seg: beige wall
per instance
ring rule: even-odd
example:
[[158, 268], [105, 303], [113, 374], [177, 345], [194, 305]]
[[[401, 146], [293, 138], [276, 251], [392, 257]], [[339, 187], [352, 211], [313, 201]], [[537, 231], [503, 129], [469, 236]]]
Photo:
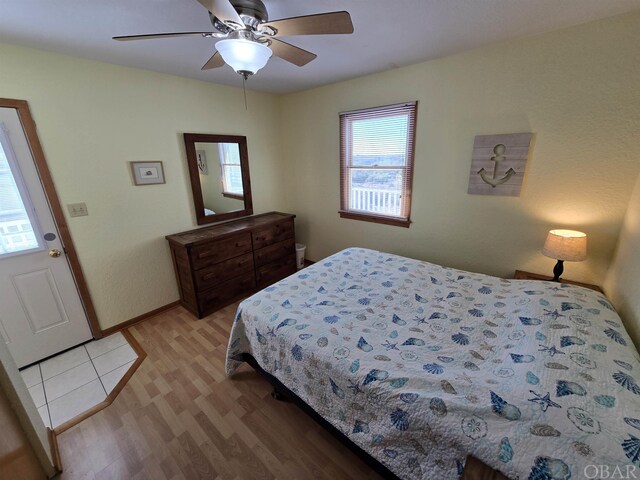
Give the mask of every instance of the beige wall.
[[[278, 97], [248, 91], [249, 112], [244, 109], [242, 90], [151, 72], [78, 59], [30, 49], [0, 44], [0, 97], [28, 100], [36, 122], [40, 138], [62, 203], [86, 202], [90, 216], [68, 219], [101, 326], [109, 327], [178, 299], [178, 294], [165, 235], [196, 227], [182, 137], [183, 132], [247, 135], [255, 209], [257, 213], [283, 208], [282, 168], [278, 118]], [[133, 187], [128, 161], [163, 160], [167, 184]], [[274, 122], [263, 122], [263, 118], [274, 118]]]
[[[639, 171], [640, 75], [640, 14], [635, 13], [540, 36], [502, 44], [283, 97], [249, 92], [249, 111], [244, 111], [241, 90], [167, 75], [67, 57], [46, 52], [0, 44], [0, 96], [29, 101], [62, 204], [86, 201], [90, 216], [68, 219], [103, 329], [117, 324], [179, 298], [164, 235], [196, 227], [182, 140], [182, 132], [243, 134], [248, 138], [255, 213], [276, 209], [297, 213], [297, 238], [308, 245], [307, 256], [315, 260], [348, 246], [359, 245], [394, 252], [447, 265], [504, 276], [511, 275], [516, 268], [549, 273], [555, 262], [539, 254], [547, 230], [554, 227], [578, 228], [589, 233], [589, 261], [566, 265], [566, 278], [602, 283], [611, 259], [633, 185]], [[419, 101], [413, 219], [410, 230], [338, 218], [338, 112], [414, 99]], [[521, 196], [516, 199], [466, 195], [473, 139], [474, 135], [534, 131], [533, 149]], [[134, 187], [127, 161], [163, 160], [167, 185]]]
[[[589, 234], [589, 256], [586, 262], [566, 264], [565, 277], [602, 284], [633, 186], [640, 169], [640, 88], [640, 14], [634, 13], [535, 37], [514, 41], [287, 96], [282, 100], [282, 136], [287, 165], [289, 210], [296, 214], [298, 239], [308, 244], [307, 257], [316, 260], [345, 247], [356, 245], [380, 249], [446, 265], [503, 276], [512, 275], [515, 268], [550, 274], [555, 262], [540, 253], [547, 231], [553, 227], [580, 229]], [[413, 224], [407, 229], [339, 218], [339, 112], [418, 99], [416, 159], [412, 216]], [[532, 153], [520, 197], [473, 196], [466, 194], [474, 135], [534, 131]]]
[[616, 307], [623, 320], [628, 331], [636, 346], [640, 348], [640, 177], [639, 175], [628, 209], [621, 234], [615, 259], [608, 274], [605, 291]]
[[[44, 470], [48, 479], [54, 475], [54, 470], [47, 430], [33, 400], [8, 348], [4, 341], [0, 341], [0, 398], [0, 473], [0, 479], [19, 478], [41, 478], [34, 470]], [[22, 463], [26, 468], [24, 472], [17, 471]], [[40, 463], [40, 469], [36, 463]]]
[[217, 144], [205, 143], [196, 143], [196, 151], [203, 150], [205, 151], [208, 174], [206, 175], [200, 173], [199, 176], [203, 197], [204, 207], [210, 209], [218, 213], [222, 213], [216, 209], [215, 201], [217, 193], [220, 193], [222, 188], [220, 184], [219, 165], [217, 146]]

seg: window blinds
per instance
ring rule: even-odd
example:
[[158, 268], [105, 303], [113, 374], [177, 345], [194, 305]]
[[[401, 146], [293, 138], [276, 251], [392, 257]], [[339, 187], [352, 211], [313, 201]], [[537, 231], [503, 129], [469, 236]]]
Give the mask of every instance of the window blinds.
[[238, 145], [234, 143], [218, 143], [218, 150], [222, 174], [222, 181], [223, 193], [243, 196], [242, 174], [241, 169], [240, 154]]
[[414, 158], [414, 146], [417, 102], [413, 102], [340, 113], [340, 154], [341, 212], [366, 216], [392, 217], [409, 222]]

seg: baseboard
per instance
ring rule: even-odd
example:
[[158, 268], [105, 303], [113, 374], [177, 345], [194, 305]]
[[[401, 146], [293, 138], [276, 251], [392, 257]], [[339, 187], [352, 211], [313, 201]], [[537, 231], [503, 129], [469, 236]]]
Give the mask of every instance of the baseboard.
[[121, 323], [103, 330], [102, 331], [103, 336], [107, 336], [122, 330], [156, 315], [180, 305], [180, 301], [178, 300], [165, 305]]

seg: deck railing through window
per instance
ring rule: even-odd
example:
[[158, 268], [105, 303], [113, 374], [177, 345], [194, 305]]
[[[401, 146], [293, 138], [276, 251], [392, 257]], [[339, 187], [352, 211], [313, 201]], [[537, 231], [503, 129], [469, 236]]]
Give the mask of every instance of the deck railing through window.
[[415, 135], [415, 125], [417, 102], [407, 102], [399, 104], [390, 105], [340, 113], [340, 179], [341, 197], [339, 214], [343, 218], [380, 223], [408, 228], [411, 223], [410, 219]]
[[367, 212], [372, 212], [383, 215], [399, 215], [401, 208], [401, 192], [397, 190], [390, 190], [362, 187], [352, 187], [350, 198], [350, 209], [355, 210], [359, 210]]

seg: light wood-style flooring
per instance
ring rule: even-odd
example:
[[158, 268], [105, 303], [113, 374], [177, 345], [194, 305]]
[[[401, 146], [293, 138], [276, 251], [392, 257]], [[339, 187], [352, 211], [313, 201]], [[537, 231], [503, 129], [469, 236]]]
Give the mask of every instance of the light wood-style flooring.
[[224, 361], [229, 333], [237, 303], [199, 321], [180, 306], [131, 327], [130, 331], [149, 355], [110, 406], [58, 436], [58, 440], [64, 471], [61, 478], [65, 480], [76, 479], [187, 479], [376, 479], [380, 478], [369, 467], [294, 405], [272, 399], [270, 385], [247, 365], [232, 380], [224, 376]]

